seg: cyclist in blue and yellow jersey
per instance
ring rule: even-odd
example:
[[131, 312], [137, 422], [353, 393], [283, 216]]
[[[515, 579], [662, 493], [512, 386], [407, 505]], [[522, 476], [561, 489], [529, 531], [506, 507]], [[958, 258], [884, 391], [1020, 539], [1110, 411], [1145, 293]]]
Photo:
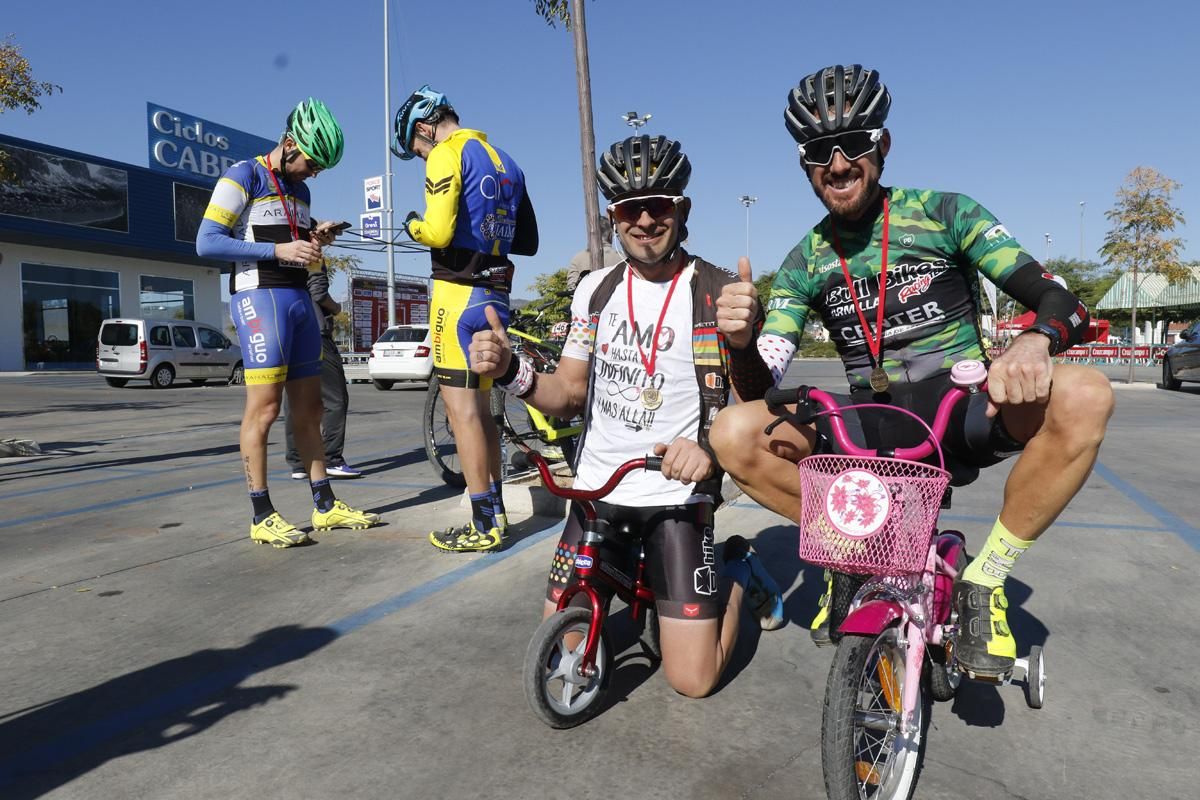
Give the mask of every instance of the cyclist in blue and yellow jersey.
[[345, 141], [340, 126], [323, 103], [310, 98], [298, 104], [287, 118], [286, 130], [271, 153], [231, 165], [215, 186], [197, 237], [197, 254], [206, 257], [233, 261], [230, 278], [231, 314], [240, 339], [245, 367], [246, 403], [240, 434], [240, 448], [253, 510], [251, 540], [284, 548], [309, 542], [308, 535], [286, 521], [273, 507], [267, 487], [267, 437], [278, 414], [286, 386], [296, 444], [310, 477], [315, 507], [310, 520], [317, 531], [339, 528], [363, 529], [377, 523], [378, 516], [353, 509], [334, 497], [326, 474], [320, 426], [322, 415], [320, 372], [322, 353], [320, 325], [307, 286], [309, 270], [321, 268], [321, 248], [334, 240], [334, 223], [315, 224], [309, 212], [310, 194], [304, 181], [339, 163]]
[[[892, 98], [875, 71], [854, 65], [828, 67], [806, 77], [790, 93], [784, 124], [799, 146], [801, 167], [829, 214], [805, 235], [784, 260], [773, 283], [761, 331], [751, 324], [761, 305], [749, 280], [728, 288], [718, 301], [718, 323], [732, 345], [753, 368], [734, 373], [734, 384], [743, 398], [759, 397], [786, 372], [811, 312], [819, 314], [842, 358], [854, 402], [892, 404], [912, 411], [930, 423], [956, 361], [989, 359], [980, 335], [980, 279], [985, 278], [1037, 314], [1036, 319], [989, 367], [987, 392], [958, 405], [943, 444], [955, 485], [969, 482], [983, 468], [1015, 455], [999, 516], [975, 558], [959, 576], [952, 593], [960, 631], [953, 653], [968, 675], [1001, 679], [1012, 670], [1017, 646], [1007, 623], [1004, 583], [1015, 562], [1063, 511], [1083, 485], [1097, 457], [1113, 407], [1112, 388], [1103, 373], [1084, 366], [1053, 363], [1052, 357], [1080, 341], [1088, 326], [1088, 309], [1038, 264], [991, 212], [965, 195], [879, 185], [892, 137], [884, 125]], [[811, 426], [779, 425], [769, 434], [763, 430], [775, 417], [761, 400], [722, 410], [712, 429], [712, 442], [722, 466], [761, 504], [798, 521], [801, 513], [800, 484], [793, 466], [820, 442]], [[914, 422], [866, 408], [860, 416], [869, 447], [887, 449], [914, 444], [926, 436]], [[832, 633], [836, 637], [845, 594], [834, 582]], [[830, 632], [823, 609], [813, 639], [827, 639]]]
[[465, 525], [431, 533], [430, 542], [445, 551], [493, 551], [501, 546], [507, 524], [501, 492], [501, 455], [499, 437], [488, 403], [492, 381], [470, 371], [466, 353], [474, 332], [488, 329], [483, 308], [492, 305], [507, 326], [513, 267], [508, 255], [535, 255], [538, 247], [537, 223], [521, 169], [508, 154], [490, 144], [484, 132], [462, 128], [449, 99], [426, 85], [410, 96], [396, 114], [392, 152], [404, 161], [420, 156], [426, 163], [424, 216], [415, 211], [408, 214], [404, 227], [413, 240], [431, 248], [433, 287], [430, 314], [435, 370], [454, 434], [472, 506], [472, 519]]

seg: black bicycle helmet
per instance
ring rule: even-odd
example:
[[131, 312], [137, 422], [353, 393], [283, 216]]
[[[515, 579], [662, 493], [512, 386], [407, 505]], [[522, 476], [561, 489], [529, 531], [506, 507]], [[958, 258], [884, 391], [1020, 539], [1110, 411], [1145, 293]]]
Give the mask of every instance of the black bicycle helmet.
[[850, 130], [883, 128], [890, 107], [891, 97], [885, 85], [880, 82], [878, 72], [854, 64], [846, 66], [838, 65], [827, 67], [806, 77], [789, 93], [788, 106], [785, 112], [785, 125], [794, 139], [802, 144], [812, 139]]
[[639, 135], [614, 144], [601, 156], [597, 173], [599, 186], [606, 199], [612, 202], [637, 193], [658, 192], [663, 194], [682, 195], [690, 178], [691, 166], [679, 143], [662, 136]]

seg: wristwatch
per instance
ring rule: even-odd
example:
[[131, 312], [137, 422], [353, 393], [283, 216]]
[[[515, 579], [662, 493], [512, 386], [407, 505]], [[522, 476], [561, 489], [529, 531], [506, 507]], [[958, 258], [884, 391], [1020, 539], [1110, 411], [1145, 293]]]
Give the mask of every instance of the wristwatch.
[[1039, 333], [1048, 337], [1051, 343], [1050, 352], [1052, 355], [1058, 352], [1061, 346], [1061, 336], [1059, 331], [1049, 324], [1039, 322], [1035, 322], [1018, 335], [1023, 335], [1027, 333]]

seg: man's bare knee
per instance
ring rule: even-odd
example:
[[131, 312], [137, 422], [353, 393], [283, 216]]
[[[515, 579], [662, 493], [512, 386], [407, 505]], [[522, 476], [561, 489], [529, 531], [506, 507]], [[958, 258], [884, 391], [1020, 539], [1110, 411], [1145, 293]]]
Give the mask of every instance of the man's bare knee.
[[693, 699], [700, 699], [708, 696], [714, 690], [720, 675], [699, 674], [703, 671], [694, 665], [689, 669], [672, 669], [667, 665], [664, 670], [668, 683], [677, 693]]

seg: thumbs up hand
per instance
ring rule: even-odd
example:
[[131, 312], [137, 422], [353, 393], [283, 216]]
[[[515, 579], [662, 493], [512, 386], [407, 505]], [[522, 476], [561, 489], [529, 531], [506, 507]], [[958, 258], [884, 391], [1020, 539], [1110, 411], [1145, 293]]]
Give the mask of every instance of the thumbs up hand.
[[750, 262], [747, 257], [740, 257], [738, 263], [739, 282], [728, 284], [724, 286], [717, 302], [717, 328], [726, 338], [730, 346], [735, 349], [743, 349], [750, 344], [753, 334], [753, 324], [758, 315], [760, 306], [757, 290], [754, 285]]
[[474, 333], [468, 350], [469, 360], [472, 371], [481, 376], [495, 379], [504, 375], [508, 368], [512, 357], [511, 345], [504, 326], [494, 306], [486, 305], [484, 311], [489, 327]]

